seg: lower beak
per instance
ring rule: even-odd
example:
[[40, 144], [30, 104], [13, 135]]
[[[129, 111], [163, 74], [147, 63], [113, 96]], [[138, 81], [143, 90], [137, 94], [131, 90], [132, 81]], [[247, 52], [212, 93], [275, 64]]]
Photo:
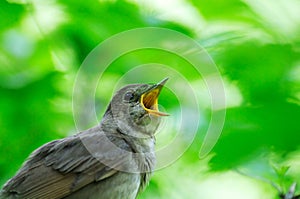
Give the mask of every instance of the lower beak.
[[168, 79], [169, 78], [166, 78], [159, 83], [154, 85], [147, 91], [142, 95], [140, 101], [142, 106], [149, 114], [157, 116], [167, 116], [170, 114], [164, 113], [159, 111], [158, 106], [158, 97], [164, 85]]

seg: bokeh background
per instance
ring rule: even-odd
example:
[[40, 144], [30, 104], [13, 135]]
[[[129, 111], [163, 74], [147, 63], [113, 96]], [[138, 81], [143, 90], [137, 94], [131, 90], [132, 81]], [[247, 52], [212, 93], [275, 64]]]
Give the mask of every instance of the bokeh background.
[[[0, 5], [0, 171], [0, 186], [13, 175], [32, 151], [46, 142], [76, 133], [76, 126], [73, 119], [72, 106], [73, 87], [77, 72], [87, 55], [101, 42], [118, 33], [135, 28], [148, 27], [159, 27], [171, 29], [182, 33], [196, 40], [209, 54], [215, 62], [223, 78], [226, 94], [226, 118], [221, 137], [211, 153], [205, 158], [199, 158], [199, 150], [208, 127], [211, 114], [209, 100], [199, 77], [182, 59], [168, 53], [150, 49], [129, 54], [119, 59], [106, 71], [95, 97], [97, 112], [100, 119], [112, 94], [115, 82], [134, 66], [150, 63], [160, 63], [176, 69], [193, 85], [200, 85], [198, 94], [201, 111], [201, 120], [198, 132], [192, 144], [182, 157], [168, 167], [155, 172], [148, 188], [138, 197], [141, 199], [152, 198], [253, 199], [278, 199], [280, 192], [286, 193], [294, 182], [300, 183], [300, 18], [300, 2], [296, 0], [226, 0], [174, 0], [170, 1], [148, 0], [130, 0], [126, 1], [110, 0], [86, 1], [54, 0], [41, 1], [35, 0], [1, 0]], [[167, 90], [162, 97], [161, 104], [171, 112], [175, 112], [181, 108], [171, 92]], [[152, 75], [140, 72], [139, 77], [147, 82], [153, 81]], [[136, 75], [129, 75], [123, 83], [136, 81]], [[93, 126], [87, 118], [85, 125], [89, 127]], [[160, 139], [171, 139], [167, 135]], [[295, 194], [300, 192], [300, 184]], [[170, 135], [174, 134], [170, 128]]]

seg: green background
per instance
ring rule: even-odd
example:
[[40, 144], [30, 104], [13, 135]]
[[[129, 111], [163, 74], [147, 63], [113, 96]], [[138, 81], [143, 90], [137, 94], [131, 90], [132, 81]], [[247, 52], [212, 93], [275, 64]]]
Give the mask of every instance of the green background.
[[[155, 172], [148, 188], [138, 198], [201, 198], [205, 199], [224, 198], [262, 198], [266, 199], [277, 198], [280, 191], [285, 193], [294, 181], [300, 183], [300, 123], [300, 14], [300, 3], [296, 0], [261, 1], [255, 0], [240, 1], [236, 0], [198, 0], [174, 1], [165, 3], [158, 1], [110, 1], [100, 0], [70, 1], [66, 0], [48, 1], [31, 1], [14, 0], [0, 2], [0, 174], [1, 185], [13, 175], [32, 151], [46, 142], [77, 133], [72, 111], [72, 95], [75, 78], [81, 64], [89, 53], [101, 42], [120, 32], [140, 27], [159, 27], [171, 29], [182, 33], [194, 39], [206, 49], [215, 62], [224, 80], [227, 99], [226, 118], [221, 137], [211, 153], [205, 159], [199, 159], [199, 149], [208, 126], [211, 112], [210, 107], [200, 100], [201, 120], [198, 133], [191, 146], [181, 158], [170, 166]], [[97, 114], [100, 118], [112, 94], [114, 83], [133, 67], [151, 62], [164, 64], [174, 68], [193, 85], [202, 80], [184, 61], [167, 53], [149, 49], [129, 54], [120, 58], [109, 67], [101, 80], [104, 86], [96, 89], [100, 91], [95, 97]], [[167, 90], [161, 96], [161, 104], [171, 112], [180, 111], [179, 103], [171, 92]], [[155, 72], [148, 74], [138, 73], [145, 83], [154, 81]], [[137, 82], [136, 76], [128, 76], [127, 82]], [[90, 128], [93, 124], [87, 119], [84, 125]], [[169, 129], [170, 136], [177, 132]], [[161, 137], [167, 140], [171, 138]]]

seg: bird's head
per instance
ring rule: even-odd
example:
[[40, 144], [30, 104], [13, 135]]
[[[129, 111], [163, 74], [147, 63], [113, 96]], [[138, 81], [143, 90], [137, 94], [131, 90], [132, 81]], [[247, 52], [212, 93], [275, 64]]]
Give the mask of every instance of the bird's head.
[[159, 111], [158, 106], [158, 97], [162, 89], [168, 78], [166, 78], [160, 82], [156, 84], [134, 84], [128, 85], [120, 89], [114, 96], [109, 106], [107, 113], [111, 114], [113, 121], [123, 133], [133, 136], [137, 137], [152, 136], [155, 132], [160, 122], [160, 117], [169, 115]]

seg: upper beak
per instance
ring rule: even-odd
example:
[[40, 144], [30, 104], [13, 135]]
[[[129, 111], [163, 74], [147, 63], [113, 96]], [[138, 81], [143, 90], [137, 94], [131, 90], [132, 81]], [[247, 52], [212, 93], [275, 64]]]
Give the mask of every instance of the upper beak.
[[142, 107], [150, 114], [157, 116], [167, 116], [170, 114], [164, 113], [159, 111], [158, 106], [158, 97], [164, 85], [167, 81], [170, 78], [165, 78], [160, 82], [152, 86], [143, 93], [140, 100]]

